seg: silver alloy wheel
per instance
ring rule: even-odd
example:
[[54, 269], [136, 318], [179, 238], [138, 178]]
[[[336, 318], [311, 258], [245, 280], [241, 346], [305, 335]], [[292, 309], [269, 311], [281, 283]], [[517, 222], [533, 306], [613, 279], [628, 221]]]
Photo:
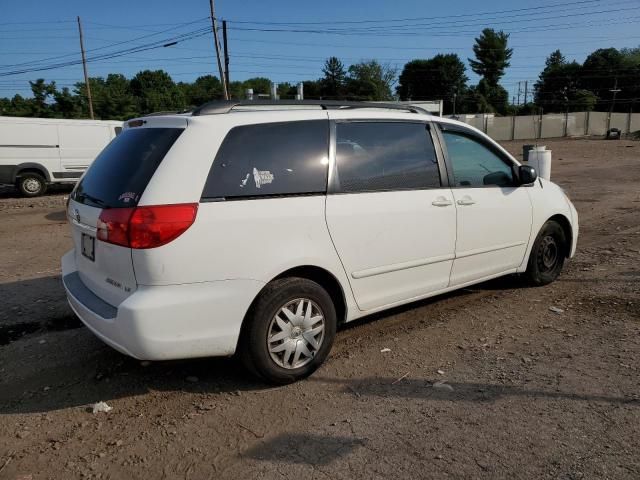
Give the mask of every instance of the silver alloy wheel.
[[267, 333], [267, 346], [272, 360], [281, 367], [288, 369], [294, 369], [302, 367], [307, 364], [313, 359], [323, 343], [325, 328], [325, 320], [323, 312], [317, 304], [308, 298], [299, 298], [288, 302], [279, 309], [272, 319]]
[[36, 193], [41, 190], [41, 184], [37, 179], [31, 178], [27, 178], [27, 179], [23, 181], [23, 186], [24, 190], [30, 193]]

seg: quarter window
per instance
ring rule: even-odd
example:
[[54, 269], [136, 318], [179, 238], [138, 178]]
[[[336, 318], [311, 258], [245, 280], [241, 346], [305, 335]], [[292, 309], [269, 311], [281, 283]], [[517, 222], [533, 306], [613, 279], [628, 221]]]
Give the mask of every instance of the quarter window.
[[448, 153], [452, 166], [455, 187], [513, 186], [514, 182], [512, 169], [503, 159], [486, 146], [471, 137], [459, 132], [444, 130], [443, 135]]
[[425, 124], [419, 123], [384, 122], [346, 122], [336, 124], [336, 153], [338, 190], [342, 192], [364, 192], [413, 189], [436, 188], [441, 186], [437, 160], [434, 147]]
[[284, 122], [239, 126], [230, 130], [223, 142], [216, 156], [204, 187], [203, 198], [232, 198], [277, 195], [326, 193], [328, 162], [328, 121], [322, 120], [312, 121]]

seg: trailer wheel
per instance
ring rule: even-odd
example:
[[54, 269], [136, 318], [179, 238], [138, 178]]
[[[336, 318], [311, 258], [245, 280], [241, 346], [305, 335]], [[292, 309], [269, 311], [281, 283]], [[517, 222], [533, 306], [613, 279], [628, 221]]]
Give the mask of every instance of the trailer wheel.
[[42, 195], [46, 192], [47, 186], [45, 178], [41, 174], [34, 172], [26, 172], [19, 175], [16, 184], [16, 186], [23, 196], [28, 197], [36, 197]]

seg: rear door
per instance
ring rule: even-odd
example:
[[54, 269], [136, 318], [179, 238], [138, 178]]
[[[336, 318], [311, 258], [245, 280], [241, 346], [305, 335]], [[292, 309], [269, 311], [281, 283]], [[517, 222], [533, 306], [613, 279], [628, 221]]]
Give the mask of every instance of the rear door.
[[78, 125], [62, 124], [58, 126], [58, 131], [60, 146], [60, 154], [62, 170], [60, 177], [65, 178], [79, 178], [104, 147], [108, 144], [112, 137], [112, 127], [109, 125]]
[[457, 209], [457, 225], [456, 256], [451, 275], [451, 286], [478, 280], [515, 269], [523, 262], [530, 234], [532, 219], [532, 205], [525, 186], [517, 186], [514, 162], [487, 139], [470, 129], [444, 124], [441, 129], [443, 147], [447, 153], [448, 169], [450, 173], [450, 182]]
[[84, 284], [98, 296], [112, 305], [116, 306], [137, 289], [130, 248], [103, 242], [96, 238], [96, 227], [102, 210], [131, 208], [136, 206], [147, 185], [165, 156], [186, 126], [186, 120], [181, 125], [156, 128], [149, 126], [126, 129], [101, 152], [71, 194], [67, 212], [72, 229], [76, 264], [80, 277]]
[[331, 237], [348, 276], [358, 307], [362, 310], [370, 310], [415, 298], [447, 287], [454, 254], [456, 227], [456, 212], [451, 191], [447, 186], [442, 163], [438, 159], [429, 125], [424, 122], [396, 121], [345, 121], [334, 122], [333, 146], [335, 159], [326, 206], [326, 217]]

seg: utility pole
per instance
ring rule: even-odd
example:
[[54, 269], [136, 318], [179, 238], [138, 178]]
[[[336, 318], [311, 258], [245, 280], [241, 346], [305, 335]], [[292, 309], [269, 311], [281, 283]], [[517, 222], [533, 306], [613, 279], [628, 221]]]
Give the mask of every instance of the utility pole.
[[453, 99], [453, 109], [452, 113], [455, 118], [456, 112], [456, 107], [457, 91], [454, 91], [452, 101]]
[[79, 32], [79, 36], [83, 67], [85, 84], [87, 92], [89, 110], [90, 118], [94, 120], [94, 115], [92, 101], [91, 93], [88, 75], [86, 60], [85, 51], [83, 41], [83, 34], [80, 17], [77, 15], [77, 20]]
[[224, 65], [225, 79], [227, 87], [227, 91], [228, 93], [230, 88], [229, 71], [229, 58], [228, 51], [227, 28], [227, 21], [223, 19], [222, 23], [223, 33], [223, 41], [224, 61]]
[[216, 57], [219, 73], [220, 79], [223, 86], [224, 99], [229, 101], [229, 95], [227, 87], [226, 77], [224, 73], [220, 57], [220, 48], [218, 40], [216, 19], [215, 15], [214, 0], [209, 0], [210, 6], [210, 12], [212, 27], [213, 36], [215, 47], [216, 53]]
[[607, 131], [610, 129], [612, 116], [614, 109], [617, 93], [621, 91], [621, 89], [617, 88], [617, 84], [618, 82], [617, 75], [615, 78], [614, 85], [613, 89], [608, 90], [613, 93], [607, 124]]
[[526, 107], [527, 102], [528, 88], [528, 81], [525, 80], [524, 95], [524, 104]]
[[519, 107], [520, 103], [521, 87], [521, 81], [518, 82], [517, 99], [517, 104]]

